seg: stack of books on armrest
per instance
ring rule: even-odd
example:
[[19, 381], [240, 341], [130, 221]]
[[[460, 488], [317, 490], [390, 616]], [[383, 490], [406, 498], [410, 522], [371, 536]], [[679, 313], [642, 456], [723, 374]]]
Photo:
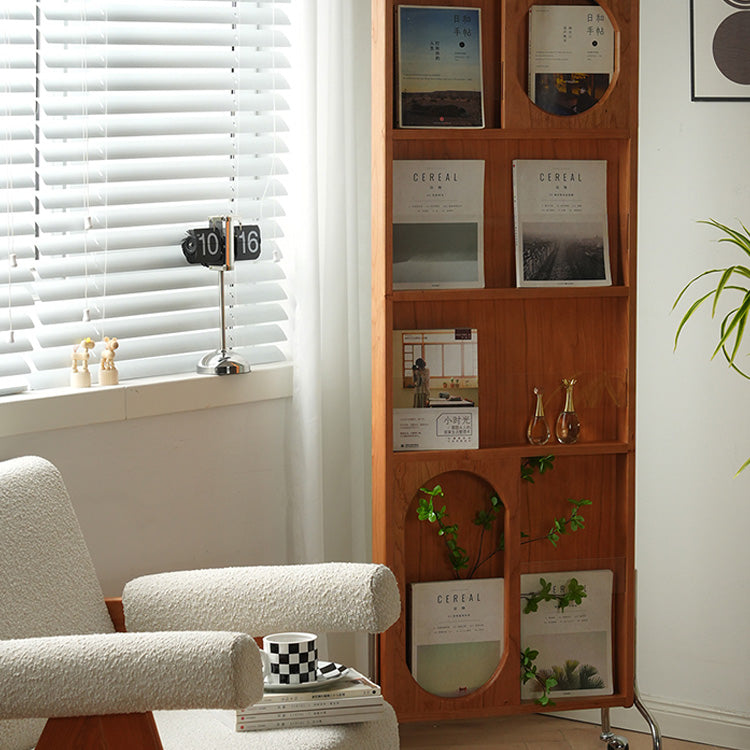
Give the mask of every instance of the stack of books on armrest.
[[236, 712], [236, 731], [253, 731], [280, 728], [306, 727], [372, 721], [380, 718], [383, 714], [384, 704], [380, 686], [350, 667], [342, 677], [327, 685], [323, 682], [303, 689], [275, 689], [271, 692], [267, 690], [260, 702]]

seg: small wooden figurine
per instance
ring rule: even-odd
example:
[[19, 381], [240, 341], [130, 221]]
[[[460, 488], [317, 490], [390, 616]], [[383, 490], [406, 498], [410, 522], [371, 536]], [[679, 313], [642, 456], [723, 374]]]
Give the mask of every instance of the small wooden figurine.
[[99, 380], [99, 385], [117, 385], [119, 380], [118, 371], [114, 364], [115, 350], [120, 346], [116, 337], [110, 338], [105, 336], [103, 340], [105, 347], [101, 355], [100, 363]]
[[74, 347], [72, 357], [71, 386], [77, 388], [90, 387], [91, 383], [91, 377], [88, 366], [88, 361], [90, 356], [89, 352], [95, 345], [94, 341], [89, 337], [87, 337]]

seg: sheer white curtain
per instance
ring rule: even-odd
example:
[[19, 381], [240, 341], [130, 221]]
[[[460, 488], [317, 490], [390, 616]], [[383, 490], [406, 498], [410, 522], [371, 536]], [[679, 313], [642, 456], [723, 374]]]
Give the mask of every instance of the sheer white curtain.
[[302, 207], [304, 220], [292, 227], [290, 268], [296, 308], [294, 339], [295, 385], [288, 425], [290, 463], [289, 548], [292, 561], [369, 560], [370, 553], [370, 125], [370, 0], [294, 0], [300, 21], [293, 47], [297, 52], [297, 70], [303, 71], [293, 90], [303, 93], [296, 107], [295, 127], [304, 154], [302, 171], [291, 180], [292, 199]]

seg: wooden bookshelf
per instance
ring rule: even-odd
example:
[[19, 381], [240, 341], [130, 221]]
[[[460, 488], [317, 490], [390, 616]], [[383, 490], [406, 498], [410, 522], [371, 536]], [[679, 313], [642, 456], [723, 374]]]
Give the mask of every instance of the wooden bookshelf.
[[[520, 698], [520, 577], [523, 573], [608, 568], [614, 571], [613, 636], [615, 690], [611, 696], [555, 700], [554, 710], [632, 705], [634, 696], [634, 624], [635, 270], [638, 91], [638, 0], [601, 0], [615, 30], [615, 75], [601, 102], [578, 116], [553, 116], [536, 107], [526, 95], [529, 0], [475, 0], [465, 3], [412, 0], [411, 5], [461, 5], [481, 8], [485, 119], [484, 129], [396, 129], [394, 113], [395, 0], [373, 0], [372, 221], [373, 558], [389, 566], [398, 578], [403, 598], [401, 619], [379, 639], [379, 680], [401, 721], [455, 718], [542, 711], [541, 705]], [[505, 578], [505, 641], [502, 659], [491, 679], [481, 689], [459, 698], [442, 698], [424, 691], [411, 676], [407, 663], [408, 583], [451, 578], [451, 570], [435, 531], [416, 519], [419, 488], [437, 479], [451, 499], [450, 517], [460, 524], [464, 546], [472, 545], [472, 518], [490, 487], [503, 499], [506, 548], [482, 574]], [[611, 287], [516, 289], [511, 162], [517, 158], [606, 160]], [[392, 291], [392, 162], [397, 159], [484, 159], [484, 289]], [[393, 452], [392, 333], [398, 330], [470, 327], [479, 330], [479, 450]], [[534, 447], [526, 442], [526, 427], [533, 410], [533, 386], [544, 388], [547, 418], [552, 428], [562, 402], [560, 379], [577, 376], [575, 403], [583, 428], [577, 444]], [[565, 537], [557, 548], [520, 544], [520, 531], [540, 531], [568, 497], [592, 499], [593, 505], [585, 508], [586, 530]], [[522, 457], [554, 453], [555, 469], [533, 486], [519, 480]]]

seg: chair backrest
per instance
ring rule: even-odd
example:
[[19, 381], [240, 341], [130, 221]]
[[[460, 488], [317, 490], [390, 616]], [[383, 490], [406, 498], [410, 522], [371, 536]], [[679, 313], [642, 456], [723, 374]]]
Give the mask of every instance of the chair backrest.
[[[0, 462], [0, 639], [75, 634], [112, 632], [113, 628], [93, 565], [60, 473], [50, 462], [38, 457], [23, 457]], [[25, 720], [21, 721], [0, 721], [0, 747], [4, 750], [20, 750], [34, 747], [45, 721]]]

